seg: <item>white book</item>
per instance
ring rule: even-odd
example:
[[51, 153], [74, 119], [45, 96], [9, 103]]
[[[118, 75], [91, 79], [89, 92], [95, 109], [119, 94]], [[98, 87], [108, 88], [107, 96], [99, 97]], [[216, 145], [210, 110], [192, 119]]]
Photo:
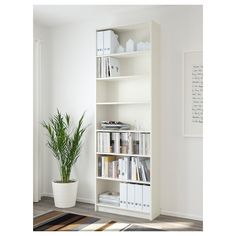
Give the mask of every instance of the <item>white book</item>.
[[119, 179], [123, 179], [122, 172], [123, 174], [123, 159], [121, 158], [119, 159], [118, 160], [118, 167], [119, 175]]
[[100, 152], [100, 133], [98, 131], [97, 136], [97, 152]]
[[144, 162], [140, 162], [141, 169], [142, 175], [142, 179], [143, 181], [147, 181], [147, 180], [144, 168], [143, 163]]
[[101, 132], [100, 135], [100, 148], [101, 152], [104, 152], [104, 133]]
[[120, 207], [125, 208], [127, 208], [127, 184], [125, 183], [120, 183]]
[[109, 153], [110, 153], [110, 143], [111, 145], [110, 140], [110, 133], [106, 133], [106, 144], [107, 144], [106, 148], [106, 152]]
[[144, 185], [143, 186], [143, 212], [145, 212], [149, 213], [150, 211], [150, 186]]
[[101, 158], [102, 163], [101, 167], [102, 169], [101, 168], [102, 176], [103, 177], [105, 177], [105, 158], [103, 155]]
[[115, 151], [114, 152], [119, 154], [120, 152], [120, 133], [115, 133], [115, 140], [114, 147]]
[[124, 157], [124, 179], [126, 180], [130, 179], [130, 160], [129, 159], [131, 158], [127, 157]]
[[118, 36], [111, 30], [108, 30], [104, 31], [104, 54], [108, 54], [115, 53], [117, 48], [119, 44], [118, 40]]
[[147, 142], [147, 155], [150, 155], [150, 134], [147, 134], [146, 140]]
[[131, 180], [137, 180], [136, 166], [135, 161], [135, 157], [132, 157], [131, 160], [131, 171], [132, 175], [131, 176]]
[[127, 205], [128, 209], [135, 209], [135, 184], [131, 184], [129, 183], [127, 184], [128, 186], [127, 190], [128, 188], [127, 199], [128, 199], [127, 201]]
[[117, 174], [117, 164], [118, 162], [117, 161], [113, 161], [112, 164], [112, 178], [117, 178], [118, 177]]
[[133, 135], [134, 134], [130, 133], [128, 135], [128, 146], [129, 144], [128, 152], [129, 154], [133, 154]]
[[104, 35], [103, 31], [99, 31], [98, 33], [97, 31], [97, 55], [103, 55], [104, 51], [103, 44], [103, 39]]
[[138, 158], [135, 158], [135, 162], [136, 170], [137, 180], [140, 180], [139, 170], [138, 167]]
[[135, 185], [135, 190], [134, 188], [135, 194], [135, 207], [134, 205], [135, 210], [140, 211], [142, 211], [143, 195], [143, 190], [142, 185], [136, 184]]
[[139, 154], [142, 155], [143, 155], [142, 148], [142, 135], [143, 134], [139, 133]]
[[142, 155], [146, 155], [145, 142], [145, 140], [146, 134], [142, 134]]

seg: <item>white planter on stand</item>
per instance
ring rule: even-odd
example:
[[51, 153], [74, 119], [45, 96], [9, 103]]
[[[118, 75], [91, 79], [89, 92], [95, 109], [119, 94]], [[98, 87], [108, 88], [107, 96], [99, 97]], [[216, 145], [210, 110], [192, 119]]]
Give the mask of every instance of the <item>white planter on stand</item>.
[[78, 181], [75, 181], [67, 183], [62, 183], [58, 181], [53, 181], [52, 184], [54, 199], [55, 206], [59, 208], [67, 208], [75, 206], [76, 202], [78, 186]]

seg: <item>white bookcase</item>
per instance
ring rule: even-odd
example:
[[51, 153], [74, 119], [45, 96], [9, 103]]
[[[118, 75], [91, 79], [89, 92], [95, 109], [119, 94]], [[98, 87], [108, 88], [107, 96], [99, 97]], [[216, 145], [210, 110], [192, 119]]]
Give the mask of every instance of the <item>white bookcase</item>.
[[[130, 38], [136, 42], [143, 41], [149, 41], [151, 46], [149, 50], [141, 51], [127, 52], [96, 56], [96, 61], [100, 57], [110, 57], [119, 58], [120, 62], [120, 76], [105, 78], [96, 78], [96, 121], [95, 134], [96, 139], [95, 168], [96, 172], [95, 187], [95, 210], [117, 214], [143, 218], [151, 220], [155, 218], [160, 214], [159, 173], [160, 144], [159, 129], [160, 124], [159, 115], [159, 100], [160, 88], [159, 84], [160, 80], [159, 75], [159, 43], [159, 26], [155, 21], [141, 24], [125, 26], [121, 26], [109, 28], [119, 35], [119, 41], [122, 46], [125, 46], [126, 41]], [[115, 132], [142, 133], [150, 133], [150, 155], [129, 154], [115, 153], [104, 153], [98, 152], [98, 147], [97, 132], [114, 132], [113, 130], [105, 130], [101, 129], [100, 122], [105, 120], [111, 120], [124, 122], [131, 125], [131, 130], [127, 130], [115, 131]], [[144, 157], [150, 159], [150, 182], [140, 181], [115, 179], [111, 178], [98, 176], [98, 157], [107, 155], [119, 158], [124, 156], [137, 157]], [[99, 194], [108, 191], [114, 191], [119, 192], [119, 187], [121, 182], [128, 183], [133, 183], [150, 186], [150, 211], [148, 212], [99, 203]], [[108, 30], [106, 29], [100, 29], [96, 31]]]

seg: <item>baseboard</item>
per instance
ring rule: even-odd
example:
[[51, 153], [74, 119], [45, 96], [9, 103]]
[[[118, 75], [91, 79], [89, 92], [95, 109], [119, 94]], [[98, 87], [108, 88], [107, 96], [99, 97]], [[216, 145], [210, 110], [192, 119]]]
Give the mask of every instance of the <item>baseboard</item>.
[[[95, 203], [93, 199], [83, 198], [78, 197], [76, 200], [79, 202], [87, 203], [94, 204]], [[45, 196], [46, 197], [52, 197], [53, 199], [53, 194], [51, 193], [44, 193], [40, 196], [43, 197]]]
[[202, 221], [203, 219], [203, 217], [201, 216], [189, 214], [177, 212], [162, 210], [161, 209], [161, 214], [164, 215], [177, 217], [189, 219]]
[[[164, 215], [178, 217], [189, 219], [202, 221], [203, 220], [202, 216], [195, 215], [183, 213], [171, 211], [161, 210], [161, 214]], [[93, 199], [83, 198], [78, 197], [77, 200], [78, 201], [80, 202], [93, 204], [95, 203]], [[53, 194], [51, 193], [43, 193], [42, 196], [43, 198], [43, 196], [48, 197], [53, 197]]]

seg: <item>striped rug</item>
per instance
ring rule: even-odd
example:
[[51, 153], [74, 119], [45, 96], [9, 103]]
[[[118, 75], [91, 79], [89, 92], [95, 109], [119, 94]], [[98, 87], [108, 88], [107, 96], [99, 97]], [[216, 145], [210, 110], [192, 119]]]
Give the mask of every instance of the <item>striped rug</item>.
[[78, 215], [79, 214], [68, 213], [57, 211], [51, 211], [45, 214], [35, 217], [33, 222], [34, 226], [34, 231], [161, 231], [163, 230], [147, 227], [143, 227], [139, 225], [132, 224], [126, 223], [121, 223], [111, 220], [95, 218], [90, 216]]

